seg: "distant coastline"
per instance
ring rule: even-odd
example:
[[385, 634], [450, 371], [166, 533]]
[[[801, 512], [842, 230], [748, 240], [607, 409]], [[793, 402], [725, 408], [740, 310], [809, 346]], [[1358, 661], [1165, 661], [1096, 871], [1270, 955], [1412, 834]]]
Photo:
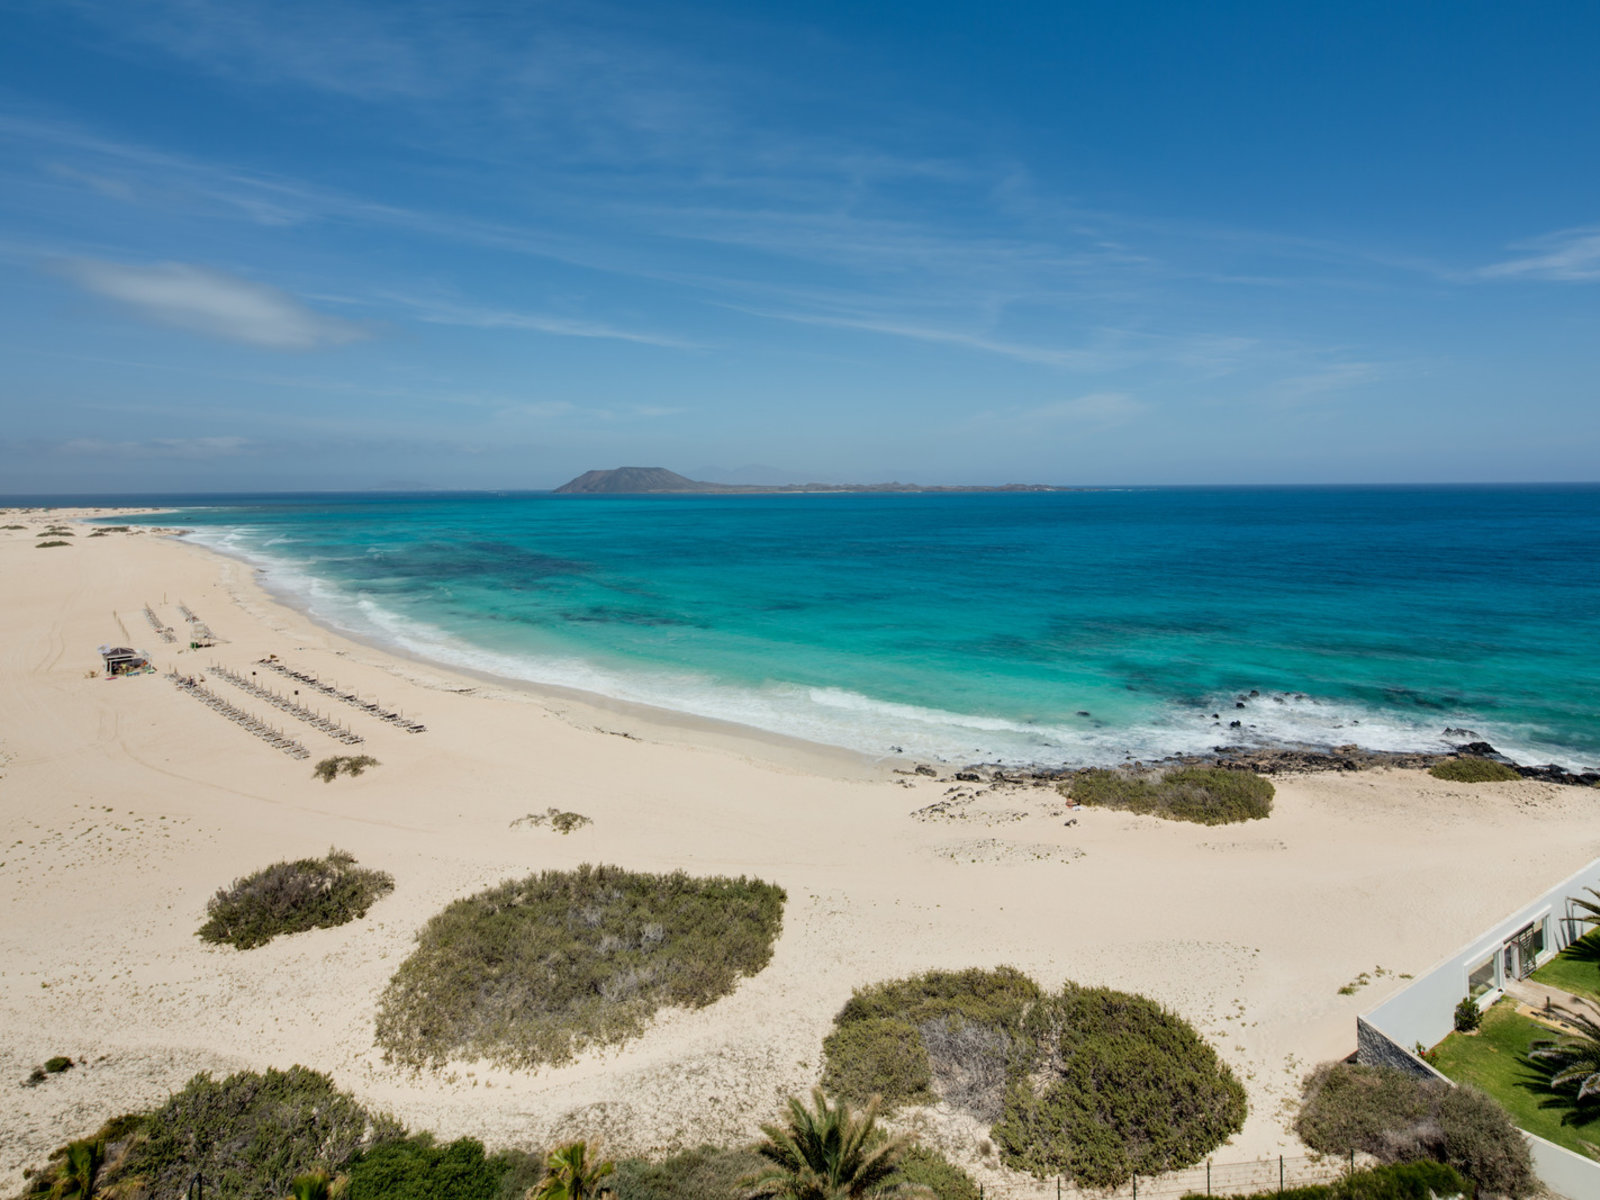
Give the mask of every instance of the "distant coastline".
[[925, 485], [897, 482], [865, 484], [838, 484], [812, 483], [780, 485], [726, 484], [694, 480], [662, 467], [622, 467], [608, 470], [590, 470], [553, 490], [557, 494], [774, 494], [797, 493], [969, 493], [1012, 492], [1073, 492], [1093, 489], [1038, 484], [976, 485]]

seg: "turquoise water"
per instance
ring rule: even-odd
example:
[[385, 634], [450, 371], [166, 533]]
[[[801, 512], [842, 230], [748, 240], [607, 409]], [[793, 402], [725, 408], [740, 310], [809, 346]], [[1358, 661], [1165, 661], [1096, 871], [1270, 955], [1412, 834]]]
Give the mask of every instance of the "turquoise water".
[[866, 751], [956, 761], [1103, 763], [1229, 745], [1360, 745], [1375, 749], [1437, 749], [1462, 728], [1523, 760], [1589, 768], [1600, 762], [1600, 488], [1176, 489], [1030, 494], [596, 497], [384, 495], [243, 499], [182, 510], [193, 539], [257, 563], [272, 585], [325, 623], [437, 659], [518, 679], [565, 685]]

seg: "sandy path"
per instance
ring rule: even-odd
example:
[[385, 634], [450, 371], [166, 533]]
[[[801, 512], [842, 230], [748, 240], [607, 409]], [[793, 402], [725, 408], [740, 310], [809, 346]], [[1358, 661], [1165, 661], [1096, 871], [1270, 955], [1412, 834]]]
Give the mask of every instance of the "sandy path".
[[[114, 1113], [158, 1102], [196, 1070], [306, 1063], [415, 1126], [500, 1144], [541, 1145], [561, 1132], [602, 1133], [617, 1151], [748, 1138], [784, 1094], [808, 1088], [818, 1075], [821, 1037], [852, 986], [925, 968], [1014, 963], [1050, 987], [1067, 978], [1142, 991], [1172, 1006], [1210, 1036], [1250, 1090], [1250, 1123], [1218, 1161], [1298, 1151], [1283, 1114], [1306, 1065], [1353, 1050], [1355, 1014], [1545, 886], [1600, 853], [1600, 798], [1539, 783], [1466, 787], [1403, 771], [1285, 779], [1271, 820], [1216, 830], [1083, 810], [1068, 827], [1053, 792], [1021, 787], [987, 790], [942, 812], [911, 814], [947, 797], [950, 783], [869, 768], [849, 757], [519, 690], [395, 658], [325, 632], [264, 594], [244, 566], [152, 534], [82, 537], [69, 549], [36, 551], [31, 531], [0, 532], [0, 1134], [0, 1187], [18, 1187], [20, 1168]], [[757, 874], [789, 890], [785, 927], [771, 967], [710, 1009], [666, 1014], [638, 1041], [560, 1069], [518, 1074], [468, 1063], [427, 1075], [392, 1070], [372, 1048], [374, 1002], [422, 921], [454, 898], [515, 874], [602, 859], [635, 868]], [[213, 661], [244, 671], [269, 652], [426, 721], [429, 732], [415, 736], [323, 701], [364, 736], [382, 767], [330, 785], [157, 677], [91, 679], [98, 643], [123, 640], [122, 629], [161, 666], [200, 674]], [[395, 874], [398, 888], [362, 921], [241, 952], [204, 946], [194, 935], [210, 892], [250, 869], [336, 845]], [[973, 1131], [937, 1112], [923, 1122], [1000, 1195], [1035, 1195], [1029, 1183], [978, 1165]], [[181, 632], [180, 599], [227, 641], [197, 653], [162, 644], [141, 613], [146, 602]], [[299, 737], [317, 758], [348, 748], [215, 680], [214, 690]], [[556, 804], [595, 821], [569, 836], [510, 822]], [[33, 1065], [59, 1053], [89, 1062], [35, 1089], [15, 1086]], [[1366, 971], [1373, 981], [1348, 997], [1337, 989]]]

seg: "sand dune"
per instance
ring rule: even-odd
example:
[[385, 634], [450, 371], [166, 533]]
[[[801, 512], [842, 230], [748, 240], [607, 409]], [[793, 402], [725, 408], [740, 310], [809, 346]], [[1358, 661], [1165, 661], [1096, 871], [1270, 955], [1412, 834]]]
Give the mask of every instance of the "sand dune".
[[[827, 750], [453, 673], [340, 638], [271, 599], [244, 565], [152, 533], [73, 538], [69, 548], [35, 550], [33, 529], [0, 534], [0, 1073], [0, 1187], [18, 1188], [21, 1168], [116, 1112], [157, 1102], [196, 1071], [305, 1063], [420, 1129], [532, 1146], [564, 1133], [602, 1133], [614, 1151], [746, 1138], [782, 1097], [816, 1081], [823, 1033], [853, 986], [926, 968], [1012, 963], [1050, 987], [1067, 978], [1142, 991], [1173, 1007], [1210, 1037], [1248, 1086], [1252, 1115], [1219, 1162], [1299, 1150], [1284, 1121], [1305, 1067], [1354, 1049], [1354, 1015], [1527, 897], [1600, 853], [1600, 805], [1592, 793], [1531, 782], [1467, 787], [1397, 771], [1282, 779], [1272, 819], [1219, 831], [1094, 810], [1063, 814], [1058, 796], [1039, 788], [963, 789]], [[422, 922], [452, 899], [505, 878], [583, 861], [761, 876], [789, 890], [784, 930], [769, 968], [708, 1010], [667, 1013], [637, 1042], [535, 1074], [464, 1063], [426, 1074], [392, 1069], [373, 1048], [373, 1005]], [[302, 696], [362, 734], [381, 767], [330, 783], [155, 675], [107, 681], [94, 675], [98, 644], [125, 641], [151, 652], [158, 667], [202, 676], [213, 662], [244, 672], [269, 653], [426, 722], [427, 733], [411, 734], [330, 700]], [[363, 920], [238, 953], [195, 938], [210, 893], [272, 860], [323, 852], [332, 844], [394, 874], [398, 887]], [[1033, 1196], [1031, 1184], [978, 1162], [975, 1130], [935, 1112], [922, 1122], [999, 1195]], [[219, 681], [216, 691], [300, 740], [316, 758], [353, 749]], [[225, 641], [201, 652], [162, 643], [142, 613], [146, 603], [182, 634], [181, 600]], [[593, 818], [569, 835], [513, 821], [553, 806]], [[34, 1064], [61, 1053], [86, 1063], [33, 1089], [16, 1086]], [[1366, 971], [1374, 982], [1346, 997], [1337, 989]]]

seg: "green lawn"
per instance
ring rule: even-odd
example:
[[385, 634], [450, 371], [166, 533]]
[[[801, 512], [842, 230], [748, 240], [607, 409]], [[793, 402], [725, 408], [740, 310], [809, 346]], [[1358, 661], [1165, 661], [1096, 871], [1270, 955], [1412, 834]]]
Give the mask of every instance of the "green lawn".
[[1548, 963], [1533, 972], [1531, 978], [1537, 982], [1560, 988], [1600, 1003], [1600, 930], [1596, 930], [1569, 946]]
[[1555, 1036], [1545, 1027], [1517, 1013], [1513, 1001], [1503, 1000], [1486, 1011], [1477, 1035], [1451, 1034], [1435, 1048], [1430, 1058], [1435, 1067], [1455, 1082], [1472, 1084], [1499, 1100], [1519, 1126], [1550, 1141], [1600, 1160], [1600, 1105], [1586, 1105], [1585, 1119], [1580, 1123], [1570, 1121], [1576, 1110], [1570, 1098], [1550, 1092], [1545, 1072], [1525, 1056], [1533, 1040]]

